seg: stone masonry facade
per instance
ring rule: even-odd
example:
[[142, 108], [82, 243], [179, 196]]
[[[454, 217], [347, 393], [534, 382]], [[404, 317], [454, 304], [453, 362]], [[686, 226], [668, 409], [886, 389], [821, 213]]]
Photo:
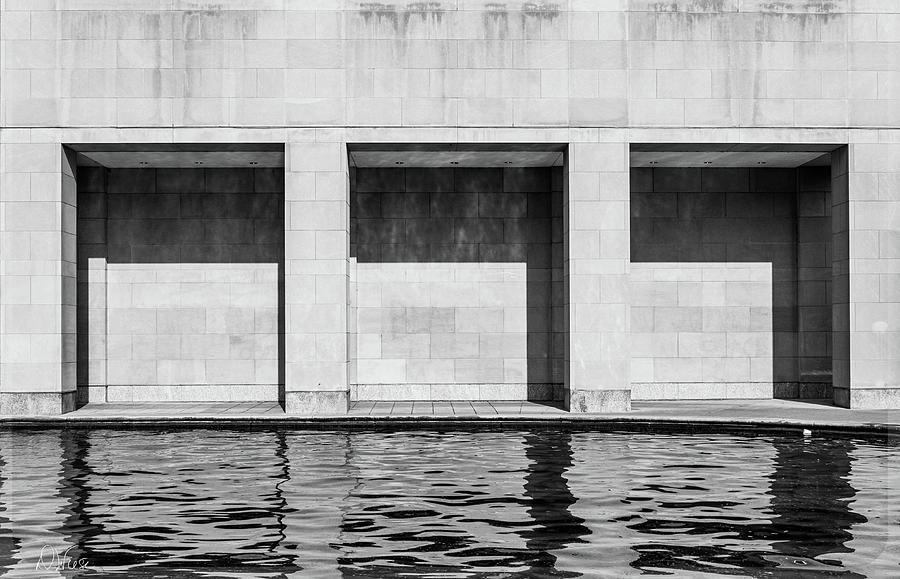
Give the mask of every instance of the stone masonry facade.
[[850, 408], [900, 408], [900, 7], [886, 0], [572, 0], [499, 3], [487, 0], [381, 3], [342, 0], [0, 0], [0, 415], [61, 414], [88, 402], [158, 400], [277, 400], [293, 415], [341, 415], [353, 399], [527, 399], [556, 401], [572, 412], [623, 411], [633, 399], [825, 398]]

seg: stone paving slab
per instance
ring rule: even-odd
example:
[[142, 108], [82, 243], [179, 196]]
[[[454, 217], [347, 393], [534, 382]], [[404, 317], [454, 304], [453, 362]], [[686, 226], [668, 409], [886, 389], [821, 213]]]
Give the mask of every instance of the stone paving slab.
[[556, 422], [573, 424], [652, 428], [654, 424], [687, 428], [701, 426], [708, 429], [749, 427], [822, 429], [853, 432], [900, 434], [900, 410], [858, 410], [839, 408], [822, 401], [757, 400], [691, 400], [673, 401], [634, 402], [632, 412], [603, 414], [574, 414], [544, 403], [508, 401], [444, 401], [424, 402], [414, 401], [383, 402], [368, 401], [354, 402], [348, 414], [312, 417], [286, 414], [277, 402], [264, 402], [90, 404], [74, 412], [59, 416], [0, 416], [0, 425], [99, 424], [190, 425], [213, 424], [328, 424], [341, 425], [364, 424], [416, 424]]

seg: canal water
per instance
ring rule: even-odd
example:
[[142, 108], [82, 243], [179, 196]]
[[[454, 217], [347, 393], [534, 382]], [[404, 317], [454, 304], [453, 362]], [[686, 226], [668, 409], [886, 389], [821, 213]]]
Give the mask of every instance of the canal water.
[[622, 577], [638, 575], [788, 577], [899, 577], [900, 569], [900, 454], [897, 446], [883, 441], [794, 435], [736, 435], [599, 432], [545, 428], [484, 431], [379, 431], [213, 430], [7, 429], [0, 431], [0, 576], [374, 577]]

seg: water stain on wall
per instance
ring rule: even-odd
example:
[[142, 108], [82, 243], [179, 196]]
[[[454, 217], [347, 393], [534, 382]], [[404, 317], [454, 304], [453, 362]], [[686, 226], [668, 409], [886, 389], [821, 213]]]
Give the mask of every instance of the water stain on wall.
[[521, 11], [524, 16], [545, 19], [554, 19], [560, 15], [560, 6], [557, 4], [546, 4], [539, 2], [527, 2], [522, 5]]
[[[793, 1], [775, 1], [763, 4], [760, 7], [762, 11], [769, 12], [796, 13], [800, 12], [826, 14], [837, 12], [841, 9], [837, 2], [830, 0], [807, 0], [803, 2]], [[846, 10], [846, 3], [842, 1], [843, 9]]]
[[385, 19], [396, 24], [397, 20], [397, 10], [395, 4], [387, 4], [376, 2], [365, 2], [360, 4], [359, 9], [359, 13], [368, 24], [373, 20], [378, 20]]
[[[437, 1], [410, 2], [404, 6], [379, 2], [362, 2], [358, 4], [359, 32], [370, 38], [447, 38], [449, 24], [444, 21], [451, 11]], [[562, 36], [562, 30], [552, 35], [547, 27], [562, 27], [563, 11], [559, 3], [523, 2], [516, 10], [502, 2], [487, 2], [481, 11], [483, 39], [508, 39], [510, 35], [510, 14], [518, 14], [522, 38], [541, 38]], [[466, 16], [453, 9], [456, 24], [462, 22]]]
[[[733, 9], [733, 0], [693, 0], [685, 1], [673, 0], [668, 2], [655, 2], [648, 7], [653, 11], [660, 12], [723, 12]], [[632, 2], [629, 8], [633, 10], [640, 9], [643, 2]]]
[[440, 2], [423, 1], [409, 3], [404, 7], [399, 7], [393, 4], [374, 2], [365, 2], [359, 4], [359, 12], [367, 29], [383, 36], [385, 32], [389, 32], [398, 37], [405, 37], [410, 35], [410, 27], [426, 26], [425, 37], [436, 37], [441, 35], [432, 33], [438, 31], [442, 25], [445, 11]]
[[[653, 2], [646, 0], [630, 0], [628, 9], [633, 11], [674, 12], [704, 12], [708, 13], [747, 12], [734, 0], [674, 0]], [[764, 13], [778, 13], [799, 16], [806, 14], [832, 14], [846, 12], [848, 8], [848, 0], [774, 0], [770, 2], [760, 3], [757, 7], [758, 11]]]
[[508, 35], [508, 20], [509, 14], [505, 3], [487, 3], [482, 14], [483, 34], [484, 38], [489, 39], [506, 39]]
[[555, 24], [556, 19], [560, 17], [560, 6], [557, 4], [546, 4], [542, 2], [526, 2], [522, 4], [520, 11], [520, 21], [522, 34], [522, 38], [527, 39], [539, 39], [547, 37], [556, 37], [560, 35], [552, 34], [551, 29]]
[[60, 35], [62, 39], [131, 39], [158, 40], [171, 38], [171, 12], [142, 11], [138, 12], [118, 11], [103, 12], [95, 11], [70, 10], [59, 12]]
[[257, 37], [257, 13], [253, 11], [227, 11], [219, 9], [191, 10], [182, 12], [181, 31], [185, 40], [225, 39], [249, 39]]
[[783, 21], [796, 22], [801, 28], [818, 30], [823, 24], [827, 24], [832, 19], [845, 16], [846, 4], [839, 5], [834, 2], [828, 1], [810, 0], [804, 3], [792, 2], [772, 2], [760, 5], [761, 13], [774, 18], [779, 18]]

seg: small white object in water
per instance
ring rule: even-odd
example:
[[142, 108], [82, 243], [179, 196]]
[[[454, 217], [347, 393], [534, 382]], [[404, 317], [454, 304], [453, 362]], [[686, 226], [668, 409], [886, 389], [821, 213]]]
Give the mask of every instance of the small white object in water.
[[803, 435], [804, 437], [808, 437], [812, 435], [812, 431], [808, 429], [803, 429]]

